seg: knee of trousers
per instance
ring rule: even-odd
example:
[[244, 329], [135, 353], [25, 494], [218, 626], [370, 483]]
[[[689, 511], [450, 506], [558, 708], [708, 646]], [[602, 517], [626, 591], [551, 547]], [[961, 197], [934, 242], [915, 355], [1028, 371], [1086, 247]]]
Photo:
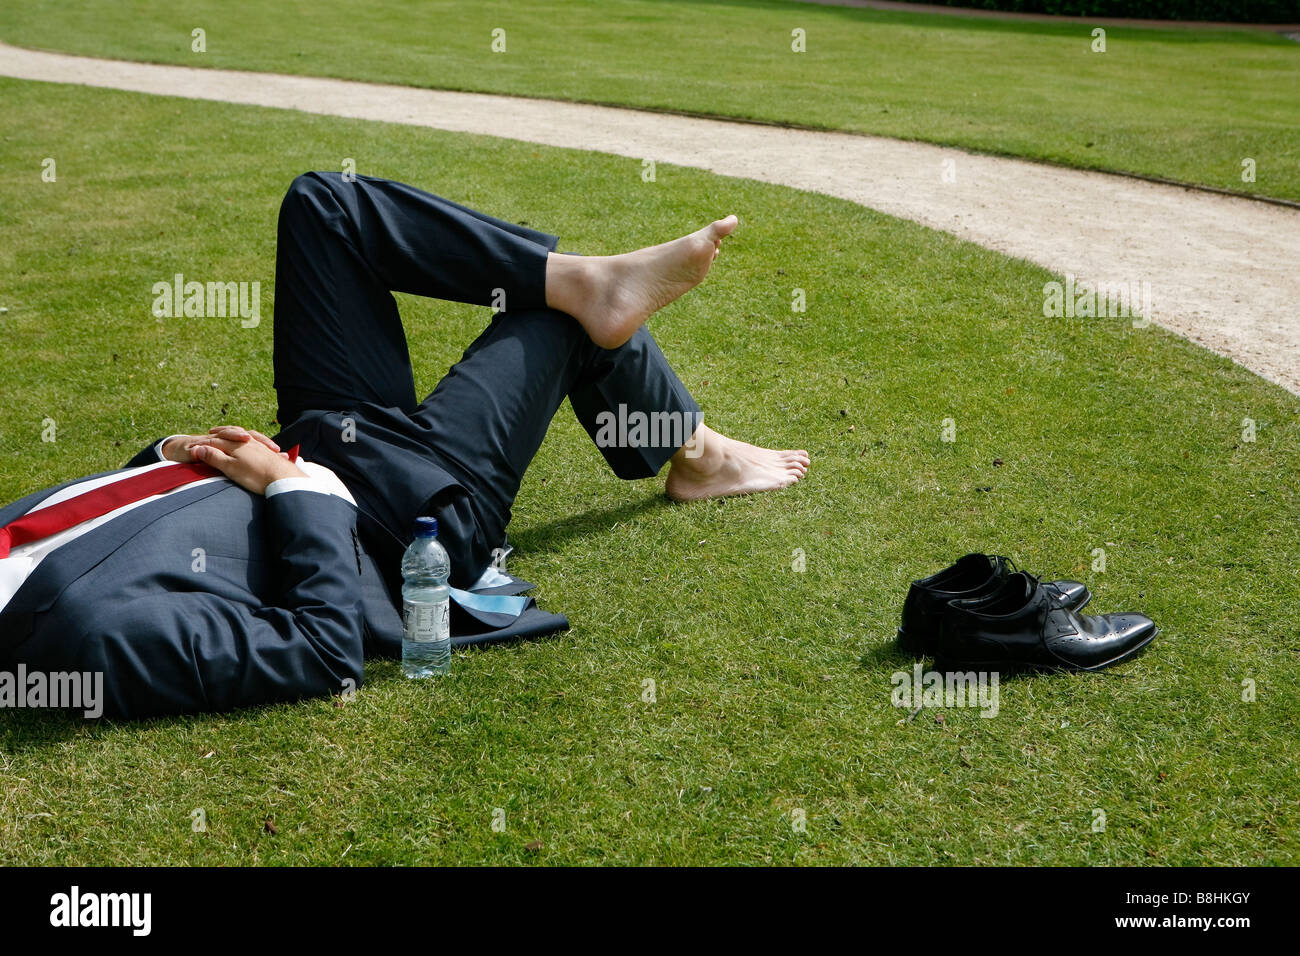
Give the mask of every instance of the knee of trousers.
[[308, 198], [331, 192], [333, 187], [342, 181], [342, 174], [330, 171], [309, 171], [300, 174], [293, 179], [289, 186], [285, 196], [285, 201], [300, 198]]
[[314, 171], [300, 174], [291, 182], [281, 203], [280, 210], [280, 224], [283, 229], [286, 217], [303, 217], [320, 219], [328, 209], [338, 208], [334, 192], [342, 182], [342, 174], [326, 171]]

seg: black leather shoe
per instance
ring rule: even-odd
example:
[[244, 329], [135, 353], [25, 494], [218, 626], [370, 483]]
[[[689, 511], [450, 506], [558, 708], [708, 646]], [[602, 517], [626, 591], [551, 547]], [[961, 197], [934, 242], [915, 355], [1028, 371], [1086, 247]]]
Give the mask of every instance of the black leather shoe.
[[[951, 566], [929, 577], [912, 582], [903, 607], [902, 620], [896, 636], [900, 650], [915, 656], [933, 656], [937, 649], [941, 620], [952, 600], [972, 600], [991, 595], [1000, 588], [1014, 566], [1008, 558], [971, 552]], [[1077, 610], [1085, 606], [1092, 595], [1083, 583], [1068, 580], [1043, 584], [1044, 588], [1056, 593], [1064, 606]]]
[[1007, 577], [998, 591], [984, 598], [951, 602], [948, 613], [943, 616], [935, 669], [945, 671], [1038, 669], [1045, 670], [1096, 671], [1132, 657], [1149, 643], [1159, 631], [1153, 621], [1140, 614], [1131, 613], [1084, 616], [1064, 606], [1056, 594], [1028, 573], [1018, 572]]

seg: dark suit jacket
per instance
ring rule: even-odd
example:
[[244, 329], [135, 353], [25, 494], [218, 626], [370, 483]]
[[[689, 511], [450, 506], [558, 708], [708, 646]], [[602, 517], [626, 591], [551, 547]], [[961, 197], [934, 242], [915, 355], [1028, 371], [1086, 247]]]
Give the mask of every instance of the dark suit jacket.
[[[402, 628], [398, 612], [402, 542], [365, 506], [378, 496], [357, 494], [351, 469], [383, 466], [381, 450], [377, 462], [353, 461], [337, 470], [362, 507], [332, 495], [294, 491], [267, 499], [224, 481], [178, 491], [126, 513], [49, 554], [0, 613], [0, 666], [23, 662], [29, 671], [104, 673], [104, 716], [133, 718], [168, 713], [214, 710], [348, 691], [362, 685], [364, 656], [400, 656]], [[544, 613], [532, 603], [518, 619], [452, 607], [453, 644], [462, 645], [536, 636], [568, 627], [564, 617]], [[447, 493], [455, 478], [431, 475], [431, 495], [452, 503], [437, 506], [453, 561], [475, 559], [477, 548], [451, 536], [466, 534], [464, 504]], [[322, 413], [295, 424], [305, 458], [335, 467], [316, 439]], [[0, 527], [21, 515], [64, 485], [36, 492], [0, 510]], [[128, 468], [158, 461], [152, 445], [130, 461]], [[494, 593], [520, 593], [531, 586], [518, 580]], [[458, 572], [460, 584], [480, 570]]]

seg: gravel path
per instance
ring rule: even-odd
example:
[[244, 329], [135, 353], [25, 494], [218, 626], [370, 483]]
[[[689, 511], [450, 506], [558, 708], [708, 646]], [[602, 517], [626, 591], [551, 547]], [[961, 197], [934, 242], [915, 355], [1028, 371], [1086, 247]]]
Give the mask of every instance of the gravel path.
[[27, 50], [0, 44], [0, 75], [393, 122], [643, 158], [824, 193], [923, 224], [1089, 282], [1144, 283], [1151, 300], [1151, 319], [1300, 394], [1300, 209], [1192, 189], [876, 137], [811, 131], [533, 99], [438, 91], [328, 79], [112, 61]]

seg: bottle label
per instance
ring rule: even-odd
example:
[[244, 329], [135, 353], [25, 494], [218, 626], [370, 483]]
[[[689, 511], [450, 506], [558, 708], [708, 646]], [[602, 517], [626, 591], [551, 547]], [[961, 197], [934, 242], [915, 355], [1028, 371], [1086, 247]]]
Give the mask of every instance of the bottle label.
[[404, 602], [404, 629], [406, 640], [421, 643], [444, 641], [449, 640], [449, 600], [444, 600], [436, 604]]

